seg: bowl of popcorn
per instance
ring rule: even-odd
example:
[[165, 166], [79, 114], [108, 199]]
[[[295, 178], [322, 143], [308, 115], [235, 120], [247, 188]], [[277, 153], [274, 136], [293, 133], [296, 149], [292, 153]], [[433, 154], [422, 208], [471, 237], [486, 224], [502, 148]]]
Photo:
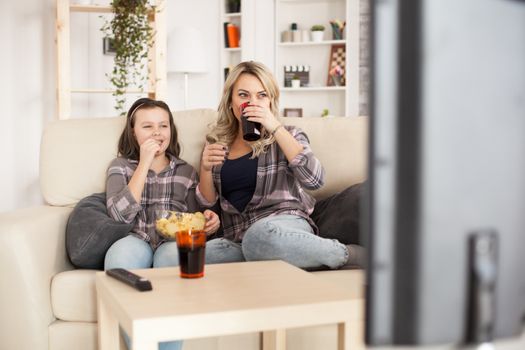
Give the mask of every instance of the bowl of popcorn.
[[169, 240], [176, 240], [177, 232], [184, 232], [190, 234], [195, 233], [200, 233], [204, 232], [204, 228], [206, 221], [204, 214], [200, 212], [190, 213], [165, 210], [157, 210], [156, 230], [161, 236]]

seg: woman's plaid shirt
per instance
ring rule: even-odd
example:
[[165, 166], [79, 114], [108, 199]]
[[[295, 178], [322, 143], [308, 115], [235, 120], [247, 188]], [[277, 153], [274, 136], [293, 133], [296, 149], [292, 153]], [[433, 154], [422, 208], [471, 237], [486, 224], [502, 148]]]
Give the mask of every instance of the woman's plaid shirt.
[[324, 170], [320, 162], [314, 155], [311, 149], [307, 135], [299, 128], [292, 126], [284, 126], [303, 147], [303, 151], [289, 163], [276, 141], [270, 145], [266, 153], [260, 155], [258, 160], [256, 188], [253, 197], [241, 213], [221, 195], [221, 166], [214, 167], [212, 171], [215, 188], [218, 195], [214, 203], [208, 202], [199, 191], [198, 186], [196, 192], [198, 201], [202, 206], [211, 207], [219, 200], [221, 209], [221, 219], [225, 238], [241, 243], [245, 231], [255, 222], [268, 216], [282, 214], [295, 215], [305, 218], [317, 233], [317, 228], [309, 216], [313, 211], [315, 199], [303, 189], [314, 190], [324, 186]]

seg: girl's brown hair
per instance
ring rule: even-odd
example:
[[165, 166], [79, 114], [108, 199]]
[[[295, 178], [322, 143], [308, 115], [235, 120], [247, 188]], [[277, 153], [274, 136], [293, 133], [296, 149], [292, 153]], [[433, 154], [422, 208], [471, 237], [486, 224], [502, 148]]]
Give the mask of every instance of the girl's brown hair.
[[126, 118], [126, 125], [120, 137], [118, 144], [118, 152], [119, 156], [135, 160], [139, 160], [140, 152], [140, 147], [137, 142], [134, 132], [135, 118], [136, 112], [141, 109], [145, 109], [160, 108], [164, 110], [168, 113], [169, 117], [170, 130], [171, 134], [169, 145], [166, 151], [169, 154], [178, 158], [180, 154], [180, 146], [178, 140], [177, 130], [173, 120], [173, 116], [166, 102], [154, 100], [149, 98], [140, 98], [132, 105], [128, 111]]
[[[222, 96], [218, 110], [218, 119], [211, 133], [207, 136], [208, 140], [213, 140], [230, 145], [236, 137], [239, 127], [239, 123], [235, 116], [231, 107], [233, 89], [235, 84], [242, 74], [250, 74], [256, 77], [262, 84], [270, 100], [270, 110], [277, 118], [279, 111], [279, 89], [275, 78], [269, 69], [261, 63], [252, 61], [242, 62], [232, 69], [225, 83]], [[265, 152], [267, 146], [275, 142], [275, 138], [266, 130], [263, 129], [261, 139], [250, 144], [253, 151], [252, 157], [256, 157]]]

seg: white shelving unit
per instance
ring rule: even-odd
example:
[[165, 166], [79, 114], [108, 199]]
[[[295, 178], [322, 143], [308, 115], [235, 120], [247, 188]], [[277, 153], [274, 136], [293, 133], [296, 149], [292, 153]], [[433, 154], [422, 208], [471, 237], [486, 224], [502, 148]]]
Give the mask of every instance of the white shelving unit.
[[[272, 1], [248, 0], [241, 0], [241, 7], [240, 12], [230, 13], [227, 12], [227, 0], [220, 0], [220, 9], [221, 13], [219, 33], [220, 50], [219, 54], [220, 60], [220, 78], [221, 85], [219, 90], [222, 95], [222, 88], [224, 81], [224, 68], [228, 67], [232, 67], [243, 61], [252, 60], [256, 60], [265, 63], [272, 61], [273, 53], [268, 54], [269, 48], [273, 50], [273, 36], [265, 23], [269, 15], [273, 14]], [[223, 22], [230, 22], [235, 24], [239, 27], [240, 33], [240, 40], [238, 48], [226, 48], [225, 46]], [[257, 45], [261, 50], [256, 50]]]
[[[303, 108], [303, 117], [319, 117], [324, 109], [328, 109], [331, 115], [340, 116], [359, 116], [359, 110], [359, 4], [359, 0], [275, 0], [275, 73], [282, 92], [280, 104], [281, 111], [285, 108]], [[328, 74], [330, 59], [331, 45], [341, 44], [345, 45], [346, 57], [345, 86], [327, 86]], [[309, 30], [313, 24], [320, 24], [325, 26], [324, 38], [322, 42], [303, 41], [297, 42], [282, 42], [282, 32], [290, 29], [291, 23], [297, 23], [299, 30]], [[284, 87], [284, 68], [288, 65], [310, 65], [310, 83], [309, 87], [294, 88]], [[329, 20], [337, 20], [347, 21], [342, 40], [332, 40], [332, 31]]]
[[223, 26], [225, 22], [229, 22], [238, 26], [241, 37], [242, 37], [241, 28], [242, 30], [242, 13], [243, 5], [241, 0], [241, 12], [237, 12], [229, 13], [228, 10], [227, 0], [220, 0], [220, 4], [221, 18], [219, 31], [220, 35], [220, 68], [221, 86], [224, 81], [225, 75], [225, 69], [229, 67], [230, 68], [241, 62], [242, 56], [242, 43], [240, 40], [238, 48], [226, 48], [225, 42], [224, 28]]

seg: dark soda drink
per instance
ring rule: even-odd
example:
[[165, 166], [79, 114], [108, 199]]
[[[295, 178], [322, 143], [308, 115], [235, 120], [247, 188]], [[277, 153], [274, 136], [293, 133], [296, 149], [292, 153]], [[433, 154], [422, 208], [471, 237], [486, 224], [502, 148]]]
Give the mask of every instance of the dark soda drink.
[[177, 243], [179, 256], [180, 272], [180, 276], [183, 278], [199, 278], [204, 276], [205, 255], [206, 237], [206, 233], [203, 231], [179, 231], [177, 234]]
[[244, 108], [249, 106], [249, 102], [244, 102], [246, 103], [241, 104], [240, 108], [241, 118], [241, 126], [243, 134], [243, 139], [247, 141], [256, 141], [260, 139], [261, 135], [261, 127], [260, 123], [252, 122], [247, 120], [248, 116], [243, 116]]

